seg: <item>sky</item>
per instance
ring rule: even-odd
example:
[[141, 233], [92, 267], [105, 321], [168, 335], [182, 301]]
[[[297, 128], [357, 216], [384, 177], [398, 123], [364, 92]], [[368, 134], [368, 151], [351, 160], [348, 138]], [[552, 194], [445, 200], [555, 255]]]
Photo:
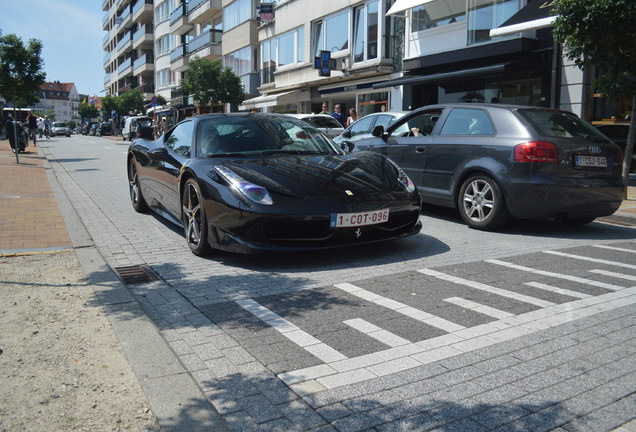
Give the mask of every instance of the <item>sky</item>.
[[43, 68], [47, 81], [74, 82], [78, 93], [99, 96], [103, 96], [104, 80], [103, 58], [104, 60], [103, 39], [106, 33], [102, 30], [102, 21], [105, 13], [101, 8], [103, 0], [0, 0], [0, 30], [3, 35], [14, 34], [21, 38], [25, 46], [31, 38], [39, 39], [43, 43], [42, 54], [44, 62]]

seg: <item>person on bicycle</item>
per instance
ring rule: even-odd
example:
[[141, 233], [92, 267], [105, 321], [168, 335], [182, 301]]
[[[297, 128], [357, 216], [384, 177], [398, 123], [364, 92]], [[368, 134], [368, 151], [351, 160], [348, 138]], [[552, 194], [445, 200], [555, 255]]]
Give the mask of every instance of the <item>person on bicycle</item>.
[[29, 136], [33, 141], [34, 147], [36, 146], [37, 134], [37, 117], [32, 113], [34, 112], [30, 112], [27, 118], [27, 124], [29, 131]]
[[51, 130], [51, 122], [48, 117], [48, 115], [45, 115], [44, 124], [44, 132], [48, 140], [49, 138], [50, 140]]

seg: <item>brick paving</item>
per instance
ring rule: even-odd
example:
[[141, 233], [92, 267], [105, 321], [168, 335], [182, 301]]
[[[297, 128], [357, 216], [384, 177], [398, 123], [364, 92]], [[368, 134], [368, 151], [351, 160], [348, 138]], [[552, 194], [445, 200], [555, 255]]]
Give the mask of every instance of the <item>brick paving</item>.
[[31, 142], [27, 149], [27, 153], [19, 153], [19, 163], [16, 163], [15, 154], [11, 151], [8, 140], [1, 140], [0, 145], [0, 254], [31, 253], [67, 249], [71, 247], [71, 243], [64, 220], [57, 205], [56, 200], [47, 178], [46, 159], [38, 153], [37, 149]]

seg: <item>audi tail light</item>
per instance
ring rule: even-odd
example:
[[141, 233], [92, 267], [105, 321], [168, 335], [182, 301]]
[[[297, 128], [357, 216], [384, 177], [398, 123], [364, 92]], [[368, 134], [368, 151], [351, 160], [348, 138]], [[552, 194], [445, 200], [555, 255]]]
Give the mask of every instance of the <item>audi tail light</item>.
[[514, 149], [514, 160], [517, 162], [526, 162], [549, 163], [558, 163], [558, 154], [556, 145], [550, 142], [538, 141], [531, 141], [517, 145]]

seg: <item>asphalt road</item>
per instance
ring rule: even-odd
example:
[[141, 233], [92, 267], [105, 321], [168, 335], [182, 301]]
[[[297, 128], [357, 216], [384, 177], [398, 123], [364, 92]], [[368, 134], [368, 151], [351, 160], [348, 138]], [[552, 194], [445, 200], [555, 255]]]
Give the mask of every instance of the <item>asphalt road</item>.
[[[569, 227], [546, 221], [518, 221], [495, 234], [468, 229], [452, 210], [424, 208], [422, 233], [409, 239], [370, 246], [312, 253], [244, 256], [218, 252], [205, 259], [191, 255], [180, 229], [152, 214], [136, 214], [130, 204], [126, 174], [126, 144], [104, 138], [77, 136], [48, 143], [44, 150], [55, 175], [101, 257], [112, 268], [146, 264], [160, 279], [156, 281], [127, 287], [204, 397], [202, 404], [211, 403], [231, 430], [497, 430], [610, 430], [636, 417], [636, 367], [631, 360], [636, 349], [636, 229], [597, 222], [581, 227]], [[180, 421], [159, 416], [161, 422], [177, 428]]]

